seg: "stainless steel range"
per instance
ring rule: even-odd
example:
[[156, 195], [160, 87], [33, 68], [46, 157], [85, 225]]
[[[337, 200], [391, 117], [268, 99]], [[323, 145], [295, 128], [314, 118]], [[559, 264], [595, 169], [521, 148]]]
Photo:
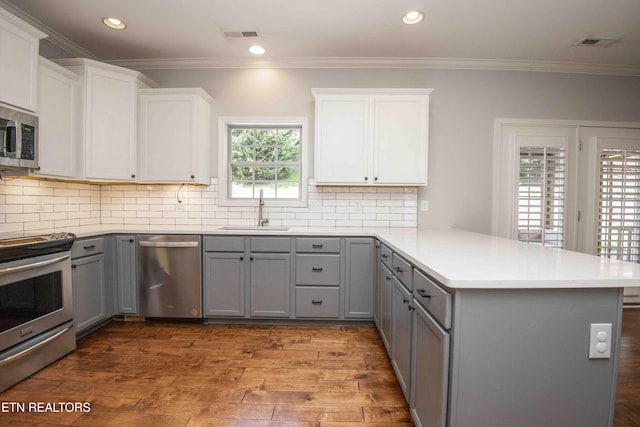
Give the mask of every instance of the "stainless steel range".
[[0, 240], [0, 391], [4, 390], [68, 353], [76, 348], [75, 331], [73, 325], [73, 307], [70, 254], [70, 249], [76, 236], [68, 232], [55, 234], [5, 239]]

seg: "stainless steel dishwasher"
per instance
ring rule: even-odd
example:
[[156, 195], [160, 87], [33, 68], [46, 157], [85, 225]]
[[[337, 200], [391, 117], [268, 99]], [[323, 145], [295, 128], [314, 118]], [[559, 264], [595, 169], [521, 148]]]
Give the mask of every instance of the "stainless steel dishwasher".
[[138, 239], [138, 285], [140, 293], [140, 303], [141, 315], [150, 318], [156, 317], [169, 318], [201, 318], [202, 308], [201, 263], [201, 237], [194, 235], [140, 235]]

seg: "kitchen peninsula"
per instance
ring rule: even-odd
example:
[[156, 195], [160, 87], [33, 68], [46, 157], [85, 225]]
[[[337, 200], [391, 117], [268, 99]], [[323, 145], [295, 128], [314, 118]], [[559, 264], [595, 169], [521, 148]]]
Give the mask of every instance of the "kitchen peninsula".
[[[501, 238], [459, 230], [335, 228], [291, 227], [287, 230], [251, 229], [230, 230], [216, 229], [169, 233], [200, 234], [207, 239], [235, 237], [245, 239], [249, 247], [252, 239], [291, 239], [292, 255], [305, 256], [303, 246], [311, 239], [358, 241], [369, 239], [376, 247], [371, 265], [377, 270], [372, 288], [375, 321], [385, 342], [385, 322], [389, 320], [394, 333], [386, 344], [393, 364], [411, 408], [414, 420], [419, 419], [420, 374], [423, 369], [438, 365], [443, 378], [436, 391], [442, 398], [442, 424], [453, 426], [483, 425], [556, 426], [599, 426], [612, 424], [622, 310], [622, 286], [635, 286], [640, 278], [640, 266], [569, 251], [541, 247]], [[432, 354], [421, 348], [419, 312], [423, 308], [443, 339], [440, 345], [442, 353]], [[80, 238], [151, 233], [159, 230], [129, 231], [103, 229], [93, 232], [78, 233]], [[385, 280], [398, 284], [390, 291], [392, 308], [385, 319]], [[291, 315], [283, 321], [296, 321], [296, 286], [290, 286]], [[402, 300], [410, 312], [406, 329], [399, 330]], [[395, 291], [405, 292], [407, 296], [394, 306]], [[406, 356], [398, 347], [404, 338], [406, 342]], [[403, 356], [412, 368], [402, 368]], [[349, 275], [341, 260], [341, 274]], [[244, 319], [255, 323], [261, 319]], [[593, 350], [599, 345], [604, 351]]]

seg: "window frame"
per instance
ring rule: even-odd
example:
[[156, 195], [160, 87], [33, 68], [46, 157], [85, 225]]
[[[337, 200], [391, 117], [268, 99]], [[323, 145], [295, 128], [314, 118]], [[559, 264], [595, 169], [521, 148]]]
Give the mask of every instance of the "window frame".
[[[592, 222], [583, 218], [590, 213], [578, 204], [579, 199], [587, 200], [595, 194], [596, 188], [588, 187], [588, 195], [579, 194], [578, 182], [585, 179], [582, 175], [584, 171], [578, 165], [582, 163], [581, 156], [590, 154], [591, 148], [580, 149], [584, 130], [601, 128], [640, 129], [640, 122], [614, 122], [570, 120], [505, 118], [495, 118], [493, 125], [493, 157], [491, 234], [512, 239], [518, 239], [515, 230], [517, 182], [518, 171], [517, 164], [519, 149], [514, 138], [509, 136], [509, 128], [519, 127], [567, 130], [566, 135], [575, 135], [575, 140], [570, 142], [567, 148], [567, 169], [565, 177], [565, 186], [568, 191], [565, 201], [565, 218], [567, 219], [564, 249], [575, 250], [587, 253], [593, 253], [593, 246], [584, 247], [580, 240], [594, 241], [595, 228], [584, 230], [584, 224]], [[582, 220], [578, 220], [579, 210], [582, 214]]]
[[220, 206], [247, 206], [256, 207], [258, 198], [232, 199], [228, 188], [231, 181], [231, 161], [229, 157], [230, 147], [230, 127], [257, 127], [264, 126], [268, 127], [293, 126], [300, 128], [300, 198], [295, 200], [289, 199], [265, 199], [265, 206], [282, 207], [306, 207], [308, 198], [307, 192], [309, 163], [308, 158], [308, 118], [304, 116], [276, 117], [263, 116], [257, 117], [239, 117], [219, 117], [218, 124], [218, 193]]

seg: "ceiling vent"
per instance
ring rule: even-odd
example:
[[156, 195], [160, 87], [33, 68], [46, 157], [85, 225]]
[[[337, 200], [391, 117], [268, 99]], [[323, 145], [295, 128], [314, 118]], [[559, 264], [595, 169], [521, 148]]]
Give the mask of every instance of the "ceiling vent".
[[226, 39], [232, 39], [253, 38], [258, 38], [260, 37], [257, 31], [224, 31], [224, 35]]
[[608, 47], [619, 41], [619, 39], [613, 38], [591, 37], [587, 37], [578, 41], [575, 45], [597, 46], [600, 47]]

